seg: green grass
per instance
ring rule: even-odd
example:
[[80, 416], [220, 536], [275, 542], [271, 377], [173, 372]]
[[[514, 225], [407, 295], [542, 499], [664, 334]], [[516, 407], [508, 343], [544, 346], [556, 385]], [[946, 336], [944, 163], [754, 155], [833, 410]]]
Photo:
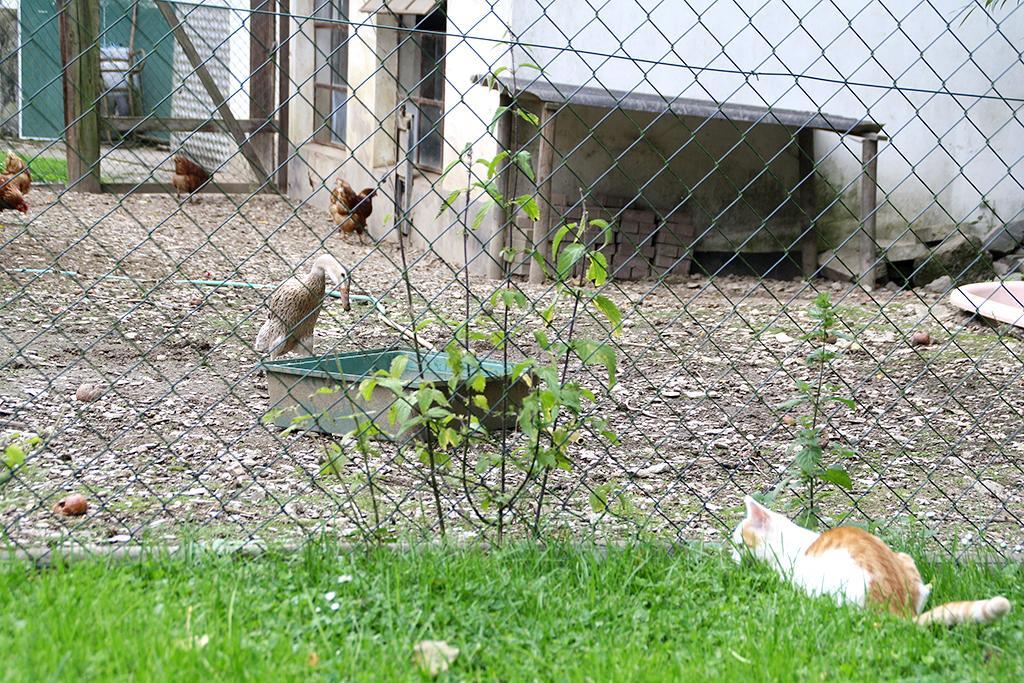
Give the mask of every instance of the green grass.
[[[495, 551], [443, 549], [340, 551], [314, 544], [302, 552], [238, 559], [209, 555], [125, 562], [83, 561], [40, 571], [23, 564], [0, 565], [0, 680], [178, 680], [418, 680], [409, 654], [420, 639], [442, 639], [462, 650], [447, 677], [456, 680], [731, 680], [1022, 680], [1024, 640], [1020, 611], [996, 625], [925, 629], [889, 616], [835, 606], [827, 599], [812, 600], [794, 592], [761, 567], [737, 567], [718, 553], [689, 550], [672, 553], [651, 545], [604, 552], [580, 547], [514, 547]], [[1004, 594], [1020, 606], [1024, 593], [1020, 566], [946, 565], [921, 567], [934, 580], [936, 601]]]
[[34, 182], [53, 183], [62, 183], [67, 181], [67, 163], [65, 159], [52, 157], [43, 157], [41, 156], [30, 159], [24, 155], [20, 154], [18, 156], [29, 165], [29, 169]]

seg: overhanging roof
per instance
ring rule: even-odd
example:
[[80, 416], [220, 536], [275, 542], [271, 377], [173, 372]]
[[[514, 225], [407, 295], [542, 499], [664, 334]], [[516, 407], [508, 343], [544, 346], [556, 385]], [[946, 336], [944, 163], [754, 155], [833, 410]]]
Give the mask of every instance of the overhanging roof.
[[435, 8], [439, 4], [438, 0], [369, 0], [361, 6], [361, 11], [372, 14], [382, 11], [389, 11], [399, 15], [405, 14], [420, 15], [430, 14]]
[[[867, 117], [855, 118], [830, 114], [819, 111], [806, 111], [688, 98], [634, 92], [630, 93], [591, 86], [573, 86], [553, 83], [544, 79], [515, 78], [499, 76], [495, 81], [508, 94], [517, 96], [530, 95], [543, 102], [652, 113], [662, 113], [670, 111], [676, 115], [776, 125], [794, 129], [806, 128], [858, 136], [880, 132], [883, 126]], [[475, 82], [482, 84], [486, 77], [476, 77]]]

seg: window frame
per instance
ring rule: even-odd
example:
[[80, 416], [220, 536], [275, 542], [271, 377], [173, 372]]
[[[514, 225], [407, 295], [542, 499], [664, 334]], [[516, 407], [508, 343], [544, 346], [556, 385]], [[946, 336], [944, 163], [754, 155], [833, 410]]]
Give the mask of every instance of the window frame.
[[[440, 153], [436, 165], [432, 162], [421, 160], [420, 134], [417, 128], [416, 147], [413, 164], [419, 170], [441, 174], [444, 164], [444, 124], [446, 110], [444, 97], [446, 81], [445, 76], [447, 56], [447, 36], [441, 35], [425, 34], [440, 39], [439, 59], [435, 60], [433, 68], [435, 72], [432, 77], [440, 80], [441, 99], [425, 97], [420, 94], [427, 85], [429, 80], [423, 78], [423, 59], [426, 53], [422, 41], [423, 33], [415, 30], [427, 21], [428, 15], [408, 15], [411, 19], [414, 32], [410, 39], [411, 49], [415, 49], [414, 60], [418, 68], [417, 83], [416, 88], [406, 93], [406, 99], [415, 106], [418, 118], [423, 116], [423, 106], [436, 107], [439, 112], [436, 124], [431, 134], [436, 134], [440, 141]], [[444, 13], [447, 32], [446, 4], [442, 3], [433, 11]]]
[[[352, 92], [347, 79], [348, 59], [349, 25], [325, 21], [323, 17], [314, 16], [318, 10], [330, 7], [332, 19], [337, 17], [339, 12], [343, 12], [343, 17], [347, 20], [350, 10], [350, 0], [325, 0], [318, 8], [314, 0], [313, 37], [314, 56], [313, 73], [313, 99], [314, 131], [312, 139], [314, 143], [347, 150], [347, 130], [334, 131], [332, 119], [338, 110], [332, 108], [325, 112], [318, 107], [320, 93], [327, 92], [333, 106], [333, 93], [343, 93], [345, 101], [341, 108], [345, 114], [345, 127], [347, 128], [348, 101]], [[344, 52], [345, 75], [335, 71], [331, 63], [338, 53], [331, 51], [330, 47], [323, 49], [318, 41], [322, 31], [328, 31], [327, 35], [331, 36], [336, 32], [344, 34], [338, 50]], [[320, 69], [326, 69], [329, 76], [329, 83], [319, 82], [317, 78]], [[326, 62], [318, 69], [316, 62], [320, 57]], [[339, 79], [343, 84], [336, 83], [335, 78]]]

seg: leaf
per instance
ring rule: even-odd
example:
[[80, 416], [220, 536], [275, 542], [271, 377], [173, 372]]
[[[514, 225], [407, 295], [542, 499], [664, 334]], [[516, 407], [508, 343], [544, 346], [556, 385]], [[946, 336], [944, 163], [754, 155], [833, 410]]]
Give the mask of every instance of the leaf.
[[813, 530], [817, 528], [817, 518], [814, 510], [809, 509], [802, 512], [794, 518], [794, 522], [807, 529]]
[[451, 192], [444, 201], [441, 207], [438, 211], [435, 217], [439, 217], [447, 210], [452, 208], [454, 203], [464, 191], [462, 188]]
[[270, 410], [263, 415], [262, 421], [264, 424], [268, 424], [272, 423], [279, 417], [284, 413], [284, 409], [280, 408], [276, 408]]
[[613, 387], [616, 382], [617, 357], [614, 348], [607, 344], [601, 344], [588, 340], [581, 339], [573, 342], [573, 346], [584, 365], [599, 364], [604, 366], [608, 374], [609, 388]]
[[613, 487], [613, 483], [607, 482], [593, 488], [589, 495], [589, 500], [590, 506], [593, 512], [598, 513], [604, 512], [608, 507], [608, 500]]
[[595, 306], [608, 320], [612, 327], [612, 334], [617, 335], [621, 333], [621, 326], [622, 318], [620, 310], [614, 302], [606, 296], [600, 295], [594, 295], [593, 302]]
[[477, 394], [472, 397], [472, 402], [476, 407], [486, 411], [490, 409], [488, 400], [485, 396], [481, 394]]
[[457, 377], [462, 375], [463, 367], [463, 350], [454, 340], [448, 344], [446, 349], [447, 353], [447, 364], [453, 375]]
[[838, 467], [830, 467], [819, 474], [819, 478], [848, 490], [852, 489], [853, 483], [849, 474], [844, 468]]
[[554, 301], [547, 307], [538, 311], [541, 318], [546, 324], [550, 325], [553, 319], [556, 307], [557, 307], [557, 293]]
[[515, 199], [515, 203], [523, 210], [532, 221], [537, 221], [540, 217], [540, 208], [535, 198], [531, 195], [521, 195]]
[[470, 387], [477, 393], [483, 392], [486, 387], [486, 378], [485, 373], [479, 372], [470, 379]]
[[504, 114], [510, 110], [510, 107], [502, 105], [495, 109], [492, 119], [487, 128], [488, 132], [493, 134], [496, 126]]
[[608, 274], [607, 258], [603, 253], [596, 251], [588, 253], [589, 264], [586, 276], [596, 287], [601, 287], [606, 283]]
[[540, 120], [538, 116], [527, 110], [520, 108], [516, 108], [515, 113], [522, 119], [526, 121], [534, 126], [539, 126]]
[[393, 378], [399, 379], [403, 376], [409, 361], [409, 357], [403, 354], [397, 354], [392, 360], [390, 364], [389, 374]]
[[451, 646], [445, 641], [426, 640], [417, 642], [413, 649], [413, 661], [421, 672], [433, 678], [446, 671], [459, 655], [459, 649]]
[[589, 222], [590, 226], [599, 228], [602, 232], [603, 240], [601, 247], [602, 248], [606, 246], [610, 243], [612, 235], [611, 224], [607, 221], [603, 219], [591, 219]]
[[321, 387], [317, 389], [314, 393], [314, 395], [332, 395], [340, 391], [340, 387], [336, 385], [331, 387]]
[[513, 382], [522, 377], [527, 384], [531, 386], [532, 382], [530, 378], [529, 370], [535, 365], [535, 360], [530, 359], [519, 362], [513, 368], [511, 374], [511, 379]]
[[805, 444], [798, 452], [796, 456], [796, 462], [803, 475], [808, 476], [812, 475], [820, 465], [822, 453], [822, 448], [816, 444]]
[[565, 237], [575, 224], [564, 224], [558, 228], [552, 240], [552, 246], [551, 251], [553, 258], [557, 258], [561, 243]]
[[827, 399], [833, 401], [841, 403], [847, 407], [851, 409], [856, 409], [856, 403], [853, 399], [845, 397], [837, 396], [828, 396]]
[[534, 330], [534, 337], [541, 349], [547, 350], [550, 345], [548, 338], [546, 334], [543, 330]]
[[557, 261], [557, 279], [563, 280], [585, 253], [585, 245], [575, 242], [564, 247], [558, 256]]
[[788, 400], [776, 405], [775, 409], [783, 412], [788, 411], [809, 401], [809, 399], [805, 397], [796, 397]]
[[485, 219], [487, 214], [495, 203], [493, 199], [488, 199], [475, 215], [471, 223], [471, 228], [474, 230], [478, 229]]
[[529, 62], [523, 62], [518, 65], [517, 68], [526, 68], [535, 70], [539, 72], [543, 72], [543, 69], [539, 66], [533, 63]]
[[14, 469], [24, 463], [25, 457], [25, 453], [23, 449], [19, 444], [12, 443], [7, 445], [4, 452], [4, 462], [8, 469]]
[[412, 412], [412, 404], [403, 398], [399, 398], [395, 403], [389, 413], [389, 417], [392, 425], [404, 428]]
[[532, 183], [535, 181], [535, 175], [531, 165], [531, 156], [528, 150], [521, 150], [515, 154], [514, 161], [517, 166], [529, 179]]

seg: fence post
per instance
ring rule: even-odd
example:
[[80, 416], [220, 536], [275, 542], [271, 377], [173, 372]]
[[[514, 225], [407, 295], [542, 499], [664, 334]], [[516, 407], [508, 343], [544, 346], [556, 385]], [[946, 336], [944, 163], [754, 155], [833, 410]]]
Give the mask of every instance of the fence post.
[[877, 189], [877, 172], [878, 136], [874, 134], [867, 134], [862, 141], [862, 172], [860, 180], [860, 207], [861, 229], [860, 251], [861, 263], [861, 284], [864, 289], [870, 291], [875, 287], [876, 243]]
[[100, 90], [99, 18], [99, 0], [58, 0], [58, 9], [65, 120], [64, 138], [67, 167], [67, 186], [70, 191], [100, 193], [100, 147], [98, 105]]
[[249, 118], [264, 124], [252, 134], [254, 151], [265, 169], [274, 169], [274, 150], [272, 130], [275, 95], [274, 66], [271, 56], [274, 49], [275, 30], [273, 12], [275, 8], [274, 0], [250, 0], [251, 12], [249, 16], [250, 48]]
[[539, 261], [547, 262], [549, 258], [548, 238], [551, 227], [551, 178], [553, 166], [555, 126], [555, 104], [545, 102], [542, 109], [540, 124], [540, 136], [536, 176], [539, 182], [537, 198], [540, 210], [540, 219], [534, 225], [532, 237], [532, 249], [536, 252], [530, 262], [529, 283], [539, 283], [544, 281], [544, 271]]
[[290, 0], [278, 0], [279, 20], [279, 30], [277, 60], [278, 78], [278, 144], [277, 155], [278, 173], [277, 184], [280, 192], [286, 193], [288, 188], [288, 168], [290, 151], [289, 136], [289, 110], [291, 77], [290, 70]]
[[797, 132], [799, 189], [797, 195], [801, 209], [808, 215], [807, 229], [800, 242], [802, 273], [805, 278], [811, 278], [817, 270], [818, 264], [817, 217], [818, 213], [815, 190], [815, 166], [814, 129], [804, 128]]

